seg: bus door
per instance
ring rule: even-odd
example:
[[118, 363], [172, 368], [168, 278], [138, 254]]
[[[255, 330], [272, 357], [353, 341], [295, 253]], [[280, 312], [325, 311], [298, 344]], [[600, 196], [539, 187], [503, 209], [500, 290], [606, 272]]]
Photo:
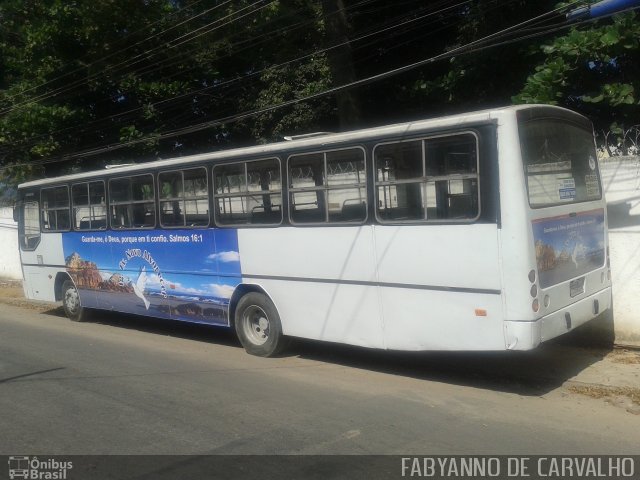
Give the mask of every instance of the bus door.
[[40, 205], [38, 196], [32, 192], [28, 192], [20, 195], [18, 203], [14, 211], [14, 217], [18, 223], [20, 256], [24, 278], [24, 282], [23, 286], [26, 298], [37, 298], [38, 292], [44, 288], [39, 285], [39, 278], [40, 274], [38, 265], [44, 263], [43, 257], [41, 253], [37, 251], [41, 241], [40, 220]]

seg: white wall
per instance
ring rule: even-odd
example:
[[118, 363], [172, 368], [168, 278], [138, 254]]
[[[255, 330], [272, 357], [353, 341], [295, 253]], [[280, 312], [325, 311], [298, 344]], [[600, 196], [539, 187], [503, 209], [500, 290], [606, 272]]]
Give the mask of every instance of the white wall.
[[13, 279], [17, 280], [22, 279], [22, 274], [19, 259], [17, 226], [13, 219], [13, 209], [10, 207], [0, 207], [0, 279]]
[[640, 157], [613, 157], [600, 160], [603, 185], [608, 203], [610, 251], [613, 282], [615, 338], [616, 343], [625, 344], [640, 345]]

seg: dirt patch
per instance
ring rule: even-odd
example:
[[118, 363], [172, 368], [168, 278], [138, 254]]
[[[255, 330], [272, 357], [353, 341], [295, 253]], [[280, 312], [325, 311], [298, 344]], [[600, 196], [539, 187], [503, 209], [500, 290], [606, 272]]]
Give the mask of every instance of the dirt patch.
[[614, 387], [584, 384], [585, 385], [571, 385], [567, 388], [570, 392], [591, 397], [591, 398], [602, 399], [613, 405], [625, 408], [628, 412], [636, 415], [640, 415], [640, 388], [624, 387]]
[[46, 311], [51, 310], [53, 304], [42, 302], [33, 301], [25, 299], [21, 281], [0, 280], [0, 304], [6, 304], [38, 311]]
[[22, 289], [22, 282], [17, 280], [10, 280], [0, 279], [0, 295], [3, 289], [10, 289], [17, 288]]
[[624, 364], [640, 364], [640, 351], [625, 349], [627, 348], [616, 348], [608, 354], [606, 358], [611, 361], [615, 363]]

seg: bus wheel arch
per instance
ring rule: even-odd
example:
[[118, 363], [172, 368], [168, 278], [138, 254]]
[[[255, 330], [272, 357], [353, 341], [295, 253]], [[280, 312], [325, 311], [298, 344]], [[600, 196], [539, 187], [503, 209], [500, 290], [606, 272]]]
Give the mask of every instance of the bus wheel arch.
[[61, 276], [60, 299], [62, 300], [63, 308], [67, 317], [72, 321], [81, 322], [85, 321], [88, 316], [88, 309], [82, 305], [79, 293], [74, 281], [69, 275], [63, 274], [59, 274], [56, 278], [56, 284], [59, 276]]
[[271, 357], [276, 356], [284, 350], [289, 343], [288, 338], [284, 336], [279, 313], [271, 297], [259, 285], [243, 284], [237, 287], [232, 296], [229, 309], [230, 324], [234, 329], [242, 345], [249, 354], [265, 357]]
[[56, 301], [63, 301], [63, 290], [62, 288], [65, 281], [72, 281], [72, 280], [69, 274], [65, 272], [58, 272], [55, 279], [54, 284], [54, 297]]

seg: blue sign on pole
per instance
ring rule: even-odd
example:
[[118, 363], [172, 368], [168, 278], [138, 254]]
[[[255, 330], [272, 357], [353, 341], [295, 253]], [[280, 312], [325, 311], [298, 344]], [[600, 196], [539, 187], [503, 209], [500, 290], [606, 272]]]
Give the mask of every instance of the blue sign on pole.
[[587, 18], [596, 18], [615, 13], [624, 11], [636, 7], [640, 7], [640, 0], [604, 0], [599, 2], [572, 10], [567, 15], [567, 21], [574, 21]]

